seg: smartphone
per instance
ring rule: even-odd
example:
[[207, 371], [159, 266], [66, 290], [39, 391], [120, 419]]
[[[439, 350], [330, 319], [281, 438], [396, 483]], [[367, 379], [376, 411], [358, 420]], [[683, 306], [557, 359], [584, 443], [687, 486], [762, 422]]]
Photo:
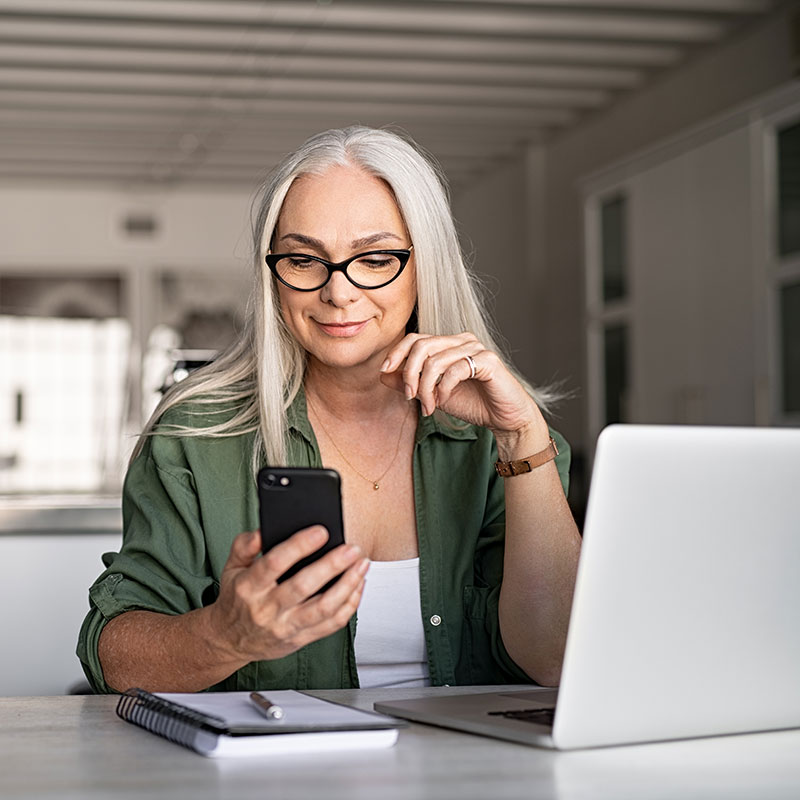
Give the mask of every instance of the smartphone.
[[[281, 583], [344, 542], [340, 479], [339, 473], [333, 469], [315, 468], [265, 467], [259, 471], [257, 478], [260, 511], [261, 547], [263, 554], [301, 529], [317, 524], [323, 525], [329, 531], [329, 539], [320, 549], [299, 561], [277, 579]], [[319, 591], [324, 591], [337, 580], [338, 575]]]

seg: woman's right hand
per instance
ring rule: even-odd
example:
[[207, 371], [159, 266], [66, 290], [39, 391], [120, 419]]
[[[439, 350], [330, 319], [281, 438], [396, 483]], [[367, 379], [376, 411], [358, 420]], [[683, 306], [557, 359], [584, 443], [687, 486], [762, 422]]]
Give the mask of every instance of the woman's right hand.
[[[328, 539], [326, 528], [317, 525], [301, 530], [260, 557], [261, 537], [258, 531], [243, 533], [236, 537], [221, 576], [219, 597], [210, 608], [212, 627], [218, 642], [232, 659], [244, 662], [281, 658], [316, 640], [323, 638], [344, 627], [355, 612], [359, 604], [369, 563], [357, 546], [341, 545], [280, 584], [276, 580], [298, 561], [319, 549]], [[341, 572], [341, 578], [323, 594], [314, 594]]]

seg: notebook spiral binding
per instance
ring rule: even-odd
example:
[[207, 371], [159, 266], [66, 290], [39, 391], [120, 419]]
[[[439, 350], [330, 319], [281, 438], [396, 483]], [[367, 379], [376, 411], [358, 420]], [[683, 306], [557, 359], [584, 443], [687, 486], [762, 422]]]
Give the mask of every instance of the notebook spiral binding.
[[211, 715], [205, 715], [188, 708], [178, 705], [138, 688], [128, 690], [120, 697], [116, 710], [117, 715], [123, 719], [171, 741], [192, 749], [197, 749], [197, 738], [209, 734], [218, 735], [225, 732], [224, 721]]

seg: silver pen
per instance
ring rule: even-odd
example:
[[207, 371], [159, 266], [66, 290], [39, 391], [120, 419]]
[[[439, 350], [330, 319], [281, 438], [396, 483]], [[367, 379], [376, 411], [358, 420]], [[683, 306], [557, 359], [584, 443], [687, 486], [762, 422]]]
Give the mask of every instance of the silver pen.
[[250, 693], [250, 699], [256, 706], [268, 719], [275, 720], [281, 720], [284, 716], [284, 712], [282, 708], [269, 700], [258, 692], [254, 691]]

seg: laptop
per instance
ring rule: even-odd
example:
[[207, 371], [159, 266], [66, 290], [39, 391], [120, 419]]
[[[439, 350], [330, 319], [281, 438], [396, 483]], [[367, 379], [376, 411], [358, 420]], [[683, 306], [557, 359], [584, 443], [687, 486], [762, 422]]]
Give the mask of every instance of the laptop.
[[517, 687], [375, 703], [378, 712], [416, 721], [543, 747], [571, 749], [784, 729], [800, 726], [800, 429], [612, 425], [598, 438], [576, 587], [559, 690]]

